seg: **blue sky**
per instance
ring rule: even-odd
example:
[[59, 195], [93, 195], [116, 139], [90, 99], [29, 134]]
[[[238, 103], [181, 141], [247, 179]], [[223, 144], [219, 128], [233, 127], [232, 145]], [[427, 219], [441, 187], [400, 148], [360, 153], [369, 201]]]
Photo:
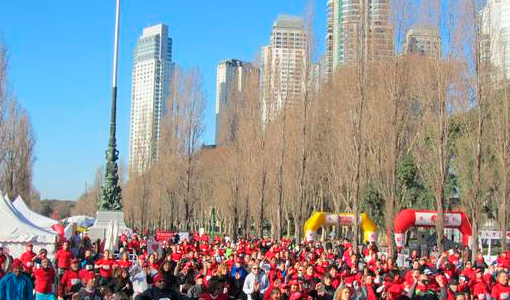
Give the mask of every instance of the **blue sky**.
[[[10, 83], [20, 102], [29, 111], [37, 136], [34, 184], [44, 198], [75, 199], [83, 192], [86, 182], [92, 183], [96, 168], [103, 164], [108, 135], [115, 0], [0, 0], [0, 33], [9, 50]], [[307, 0], [131, 0], [122, 2], [119, 62], [118, 105], [118, 144], [122, 160], [127, 162], [129, 135], [131, 72], [134, 46], [144, 27], [160, 23], [167, 24], [173, 41], [174, 61], [184, 67], [200, 67], [207, 95], [206, 132], [203, 141], [208, 144], [214, 143], [214, 108], [216, 65], [222, 60], [230, 58], [252, 60], [259, 51], [261, 46], [268, 43], [271, 26], [279, 13], [304, 15], [308, 4]], [[312, 0], [315, 16], [314, 23], [319, 52], [323, 50], [327, 0]]]

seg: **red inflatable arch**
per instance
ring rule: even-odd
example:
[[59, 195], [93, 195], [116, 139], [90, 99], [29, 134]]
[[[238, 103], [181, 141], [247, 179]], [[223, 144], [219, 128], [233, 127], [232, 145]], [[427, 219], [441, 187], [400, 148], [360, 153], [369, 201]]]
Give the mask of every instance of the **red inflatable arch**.
[[[405, 209], [400, 212], [394, 221], [395, 233], [395, 240], [397, 247], [402, 247], [404, 243], [404, 235], [409, 228], [414, 226], [428, 228], [435, 227], [435, 220], [437, 217], [437, 212], [433, 211], [419, 210]], [[462, 212], [445, 212], [444, 217], [444, 224], [445, 228], [457, 228], [462, 234], [462, 244], [465, 246], [469, 246], [472, 238], [472, 228], [466, 214]]]

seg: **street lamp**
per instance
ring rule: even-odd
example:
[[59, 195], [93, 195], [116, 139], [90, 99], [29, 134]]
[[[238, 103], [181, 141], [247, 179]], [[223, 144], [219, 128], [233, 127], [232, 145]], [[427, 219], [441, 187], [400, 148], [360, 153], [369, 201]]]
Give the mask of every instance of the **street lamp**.
[[108, 148], [106, 152], [106, 166], [105, 170], [104, 183], [101, 189], [101, 193], [98, 205], [99, 211], [121, 211], [122, 209], [121, 189], [119, 185], [118, 167], [117, 163], [119, 151], [116, 148], [116, 113], [117, 91], [117, 80], [118, 58], [119, 23], [120, 15], [120, 0], [117, 0], [116, 10], [115, 29], [114, 51], [113, 62], [112, 92], [111, 109], [111, 115], [110, 132]]

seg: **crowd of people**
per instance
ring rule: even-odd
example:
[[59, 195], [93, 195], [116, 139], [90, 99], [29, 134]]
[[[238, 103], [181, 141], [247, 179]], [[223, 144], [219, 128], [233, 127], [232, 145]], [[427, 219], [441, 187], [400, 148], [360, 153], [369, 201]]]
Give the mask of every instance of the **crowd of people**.
[[241, 239], [235, 242], [223, 238], [195, 235], [183, 241], [171, 240], [161, 242], [161, 251], [149, 251], [147, 238], [140, 238], [134, 234], [130, 236], [121, 235], [118, 250], [114, 253], [102, 249], [101, 243], [92, 243], [88, 237], [76, 235], [70, 240], [60, 243], [52, 261], [44, 248], [34, 254], [32, 244], [26, 245], [26, 251], [18, 258], [10, 257], [0, 249], [0, 300], [110, 300], [114, 299], [157, 300], [397, 300], [510, 300], [510, 287], [508, 283], [510, 264], [510, 252], [502, 252], [494, 262], [486, 262], [481, 252], [473, 262], [457, 248], [443, 253], [420, 255], [414, 250], [403, 266], [397, 266], [395, 259], [379, 252], [375, 243], [368, 244], [356, 251], [348, 240], [296, 243], [287, 239]]

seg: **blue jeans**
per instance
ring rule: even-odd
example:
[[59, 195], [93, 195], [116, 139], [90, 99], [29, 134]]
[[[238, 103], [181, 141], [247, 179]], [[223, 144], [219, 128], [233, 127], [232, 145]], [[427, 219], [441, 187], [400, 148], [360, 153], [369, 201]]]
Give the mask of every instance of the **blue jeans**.
[[56, 298], [54, 294], [50, 293], [42, 293], [36, 292], [36, 300], [56, 300]]

